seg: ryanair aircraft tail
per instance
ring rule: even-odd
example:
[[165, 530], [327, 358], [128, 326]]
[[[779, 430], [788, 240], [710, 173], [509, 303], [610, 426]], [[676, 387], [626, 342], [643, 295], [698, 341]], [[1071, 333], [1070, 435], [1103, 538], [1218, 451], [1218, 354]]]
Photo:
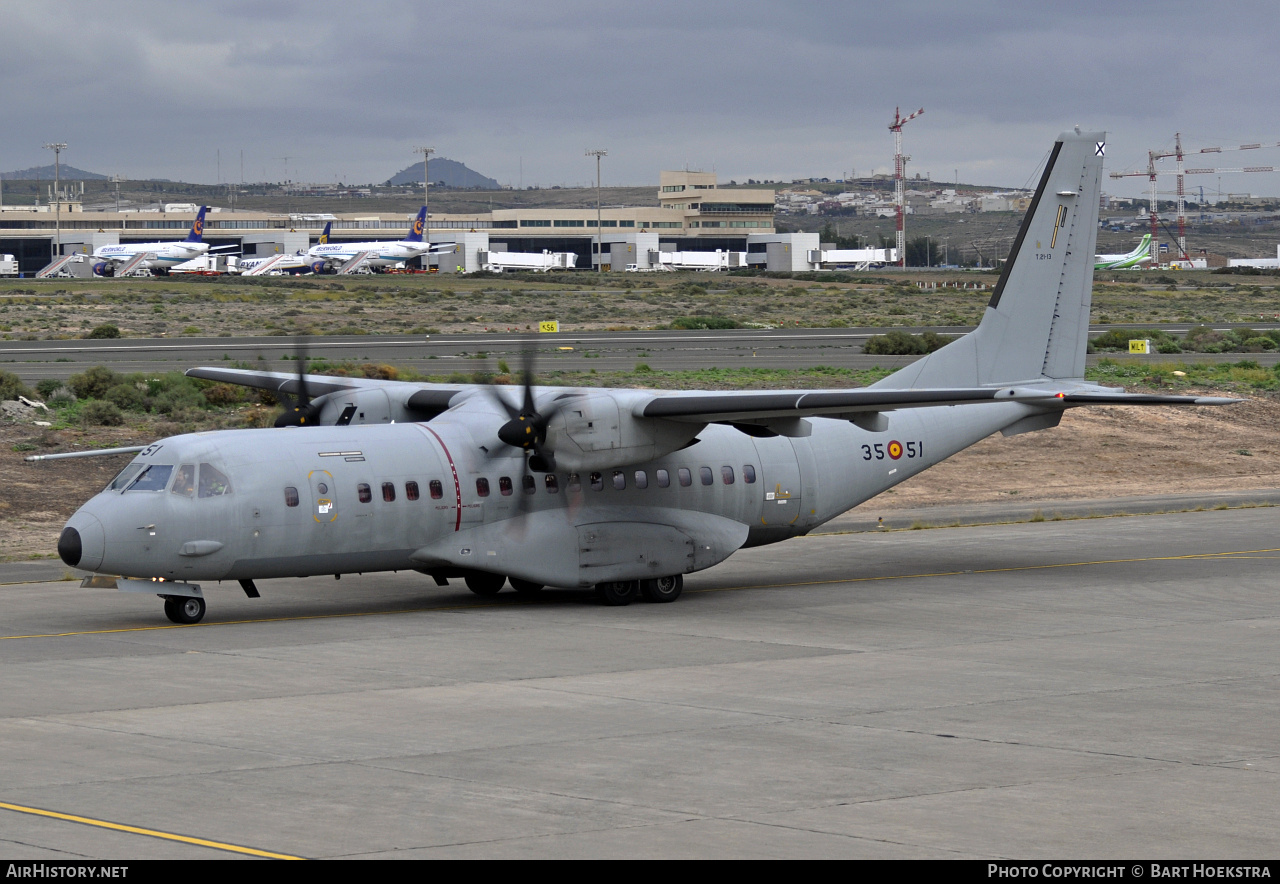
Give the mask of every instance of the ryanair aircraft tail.
[[198, 243], [202, 242], [202, 238], [205, 221], [207, 206], [201, 206], [188, 235], [185, 240], [187, 242]]
[[426, 223], [426, 217], [427, 209], [425, 205], [420, 210], [416, 218], [411, 227], [410, 233], [406, 236], [404, 241], [411, 242], [422, 242], [424, 237], [424, 231]]
[[1105, 133], [1076, 131], [1060, 134], [981, 322], [974, 332], [873, 385], [881, 389], [938, 388], [1034, 383], [1043, 379], [1079, 379], [1083, 377], [1091, 301], [1093, 267], [1097, 234]]

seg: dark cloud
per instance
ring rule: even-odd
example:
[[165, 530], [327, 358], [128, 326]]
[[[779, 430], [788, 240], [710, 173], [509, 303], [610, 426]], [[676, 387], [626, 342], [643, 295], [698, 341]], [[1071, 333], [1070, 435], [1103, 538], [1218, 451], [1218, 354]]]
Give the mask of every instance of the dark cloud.
[[[715, 168], [724, 178], [826, 176], [891, 168], [893, 108], [927, 108], [905, 131], [912, 169], [940, 178], [1016, 185], [1028, 179], [1056, 133], [1074, 124], [1110, 130], [1109, 168], [1143, 168], [1147, 149], [1170, 145], [1177, 130], [1189, 146], [1271, 139], [1277, 101], [1270, 52], [1272, 10], [1262, 3], [1136, 5], [1094, 2], [1064, 4], [900, 2], [875, 5], [826, 2], [544, 2], [540, 4], [373, 2], [356, 7], [338, 2], [178, 4], [138, 0], [49, 4], [11, 0], [5, 6], [6, 47], [0, 65], [7, 123], [0, 131], [0, 167], [19, 168], [42, 162], [41, 142], [69, 141], [68, 161], [100, 172], [212, 181], [220, 148], [224, 179], [239, 178], [239, 151], [244, 150], [246, 178], [369, 181], [381, 180], [414, 161], [413, 147], [424, 143], [505, 183], [587, 183], [595, 174], [584, 148], [607, 146], [604, 176], [608, 183], [652, 184], [663, 166]], [[1256, 175], [1229, 188], [1277, 193], [1276, 176]], [[1137, 181], [1111, 189], [1138, 193]]]

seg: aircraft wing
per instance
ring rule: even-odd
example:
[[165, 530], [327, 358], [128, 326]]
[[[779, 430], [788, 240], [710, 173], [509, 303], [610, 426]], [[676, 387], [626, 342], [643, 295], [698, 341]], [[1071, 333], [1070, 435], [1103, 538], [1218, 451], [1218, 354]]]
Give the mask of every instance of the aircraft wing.
[[[283, 392], [298, 396], [301, 392], [296, 374], [207, 367], [191, 368], [185, 374], [189, 376], [217, 382], [226, 383], [274, 392]], [[308, 393], [313, 396], [370, 386], [380, 382], [361, 379], [344, 378], [307, 374], [305, 378]]]
[[805, 417], [838, 416], [911, 408], [1012, 401], [1051, 407], [1070, 407], [1099, 404], [1144, 405], [1226, 405], [1242, 400], [1216, 397], [1130, 394], [1118, 389], [1099, 388], [1069, 389], [1029, 386], [996, 388], [907, 389], [903, 390], [859, 389], [823, 391], [733, 392], [657, 395], [638, 409], [636, 416], [693, 422], [745, 422]]

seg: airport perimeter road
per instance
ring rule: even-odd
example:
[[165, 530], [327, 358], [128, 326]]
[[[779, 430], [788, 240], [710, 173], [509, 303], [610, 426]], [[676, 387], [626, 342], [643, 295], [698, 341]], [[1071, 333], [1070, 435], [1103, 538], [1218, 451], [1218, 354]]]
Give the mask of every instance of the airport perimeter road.
[[12, 859], [234, 857], [249, 851], [309, 857], [1038, 857], [1243, 859], [1273, 857], [1280, 820], [1280, 751], [1274, 721], [1280, 678], [1280, 608], [1275, 577], [1280, 548], [1273, 508], [809, 538], [742, 552], [720, 567], [690, 577], [678, 603], [605, 609], [580, 593], [551, 592], [532, 600], [509, 591], [487, 601], [413, 574], [261, 582], [262, 599], [247, 600], [234, 585], [210, 586], [210, 614], [199, 627], [174, 627], [162, 618], [159, 599], [63, 583], [0, 586], [0, 853]]
[[[795, 368], [826, 366], [860, 369], [877, 367], [898, 368], [918, 358], [907, 356], [866, 356], [861, 351], [868, 337], [889, 331], [883, 328], [599, 332], [544, 335], [528, 338], [510, 334], [410, 336], [322, 336], [307, 343], [308, 356], [332, 361], [376, 362], [412, 368], [426, 374], [473, 373], [504, 359], [518, 369], [524, 348], [533, 342], [539, 370], [632, 371], [640, 362], [660, 371], [734, 367]], [[268, 337], [41, 341], [0, 341], [0, 366], [32, 384], [43, 378], [64, 378], [93, 365], [104, 365], [120, 372], [183, 371], [193, 366], [243, 363], [269, 370], [296, 371], [296, 364], [284, 359], [293, 355], [297, 346], [292, 338]], [[1251, 359], [1267, 366], [1280, 362], [1280, 352], [1251, 354], [1154, 354], [1144, 359], [1200, 362]], [[903, 329], [913, 333], [929, 330], [951, 335], [968, 333], [968, 328], [939, 327], [932, 329]], [[1090, 365], [1103, 357], [1089, 356]]]

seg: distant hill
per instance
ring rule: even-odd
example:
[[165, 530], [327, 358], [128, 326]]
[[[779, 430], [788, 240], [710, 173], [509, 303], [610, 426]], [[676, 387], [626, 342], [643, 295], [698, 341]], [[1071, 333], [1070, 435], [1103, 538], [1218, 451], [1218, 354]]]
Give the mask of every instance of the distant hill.
[[[9, 180], [53, 180], [55, 176], [55, 168], [54, 164], [8, 172], [0, 173], [0, 179]], [[69, 165], [62, 165], [59, 174], [60, 178], [64, 180], [106, 180], [109, 176], [85, 171]]]
[[[433, 158], [430, 162], [430, 173], [433, 184], [442, 184], [448, 187], [494, 190], [501, 188], [496, 180], [482, 175], [470, 169], [462, 163], [445, 158]], [[387, 185], [421, 184], [423, 180], [423, 163], [416, 163], [398, 173], [387, 181]]]

